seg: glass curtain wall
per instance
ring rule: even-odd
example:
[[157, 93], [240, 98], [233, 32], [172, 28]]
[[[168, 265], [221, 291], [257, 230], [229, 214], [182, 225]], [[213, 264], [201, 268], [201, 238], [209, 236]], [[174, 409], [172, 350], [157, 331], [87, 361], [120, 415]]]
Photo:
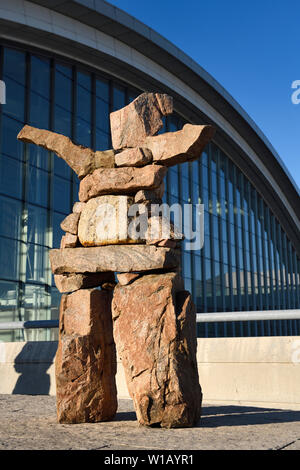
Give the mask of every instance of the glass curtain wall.
[[[78, 194], [78, 179], [62, 159], [39, 147], [19, 142], [16, 135], [26, 123], [67, 135], [76, 143], [99, 150], [111, 148], [109, 113], [124, 106], [138, 95], [138, 91], [115, 79], [57, 59], [11, 47], [1, 47], [0, 78], [6, 82], [7, 103], [0, 108], [1, 145], [0, 166], [0, 322], [15, 321], [57, 319], [60, 295], [55, 286], [49, 265], [48, 252], [50, 248], [58, 248], [63, 234], [59, 224], [71, 211]], [[300, 301], [299, 288], [300, 262], [294, 248], [271, 211], [246, 177], [224, 152], [213, 144], [209, 144], [200, 160], [169, 168], [165, 181], [164, 202], [171, 204], [204, 204], [204, 247], [193, 252], [187, 249], [187, 240], [182, 243], [182, 272], [187, 290], [191, 292], [198, 312], [258, 310], [299, 308]], [[280, 321], [198, 325], [199, 336], [229, 336], [292, 335], [299, 334], [300, 321]], [[49, 340], [56, 338], [57, 331], [52, 329], [0, 331], [0, 341]], [[181, 117], [174, 115], [164, 120], [163, 132], [180, 130], [185, 122]]]

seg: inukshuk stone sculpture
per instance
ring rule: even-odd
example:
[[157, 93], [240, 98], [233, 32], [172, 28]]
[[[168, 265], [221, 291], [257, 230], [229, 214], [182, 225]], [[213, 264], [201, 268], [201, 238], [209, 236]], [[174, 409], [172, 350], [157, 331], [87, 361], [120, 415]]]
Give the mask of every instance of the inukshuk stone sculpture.
[[[59, 343], [56, 358], [57, 414], [59, 422], [68, 423], [101, 421], [112, 419], [117, 411], [115, 342], [124, 368], [128, 387], [140, 424], [167, 427], [193, 426], [200, 417], [202, 395], [198, 377], [196, 358], [196, 332], [195, 309], [189, 292], [185, 291], [179, 268], [180, 252], [178, 244], [183, 237], [173, 225], [165, 237], [164, 227], [167, 222], [162, 215], [151, 213], [152, 204], [160, 204], [164, 190], [163, 179], [169, 166], [198, 158], [214, 133], [213, 127], [187, 124], [177, 132], [156, 135], [163, 125], [162, 116], [173, 112], [173, 104], [171, 96], [154, 93], [143, 93], [130, 104], [110, 115], [113, 150], [97, 151], [75, 145], [65, 136], [27, 126], [22, 129], [17, 138], [25, 142], [34, 143], [52, 151], [65, 160], [80, 178], [79, 200], [61, 225], [66, 234], [62, 237], [61, 248], [50, 250], [50, 260], [57, 288], [63, 293], [60, 309]], [[130, 210], [137, 204], [142, 219]], [[147, 220], [141, 230], [141, 220]], [[116, 285], [114, 272], [119, 280]]]

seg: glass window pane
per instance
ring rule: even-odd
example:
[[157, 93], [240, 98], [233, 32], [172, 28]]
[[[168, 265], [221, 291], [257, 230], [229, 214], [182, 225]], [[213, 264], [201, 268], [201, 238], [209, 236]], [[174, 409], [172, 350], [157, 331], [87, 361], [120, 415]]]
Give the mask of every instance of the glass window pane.
[[131, 102], [138, 97], [140, 93], [138, 92], [136, 92], [132, 90], [128, 90], [128, 101]]
[[181, 198], [182, 198], [184, 202], [189, 202], [190, 195], [189, 188], [189, 182], [188, 178], [182, 177], [181, 178]]
[[25, 90], [26, 68], [26, 58], [25, 53], [9, 48], [4, 48], [3, 71], [3, 79], [6, 85], [6, 104], [3, 112], [21, 121], [24, 121], [25, 99]]
[[22, 202], [2, 196], [0, 196], [0, 235], [8, 237], [14, 239], [20, 239], [20, 226], [22, 215]]
[[97, 129], [96, 130], [96, 141], [95, 146], [96, 150], [106, 150], [110, 148], [111, 147], [110, 142], [110, 136], [107, 134]]
[[72, 117], [71, 113], [58, 106], [55, 106], [54, 111], [54, 131], [60, 134], [62, 134], [70, 138], [71, 138]]
[[17, 198], [21, 199], [22, 195], [22, 165], [19, 161], [9, 157], [3, 154], [0, 159], [0, 187], [1, 193]]
[[[59, 308], [60, 306], [61, 294], [55, 286], [52, 286], [51, 291], [51, 319], [59, 319]], [[54, 282], [54, 276], [52, 276], [53, 280], [53, 284]]]
[[53, 215], [53, 248], [60, 248], [60, 245], [61, 239], [64, 234], [63, 230], [60, 227], [61, 222], [64, 220], [65, 216], [66, 215], [54, 212]]
[[47, 207], [48, 203], [48, 187], [49, 173], [35, 167], [28, 165], [28, 172], [27, 179], [28, 183], [27, 190], [27, 200], [32, 203]]
[[81, 119], [87, 122], [91, 122], [91, 76], [80, 72], [77, 75], [77, 116]]
[[55, 211], [61, 212], [65, 214], [69, 214], [71, 210], [71, 192], [70, 181], [56, 176], [54, 178], [53, 202], [53, 206]]
[[23, 160], [23, 153], [24, 145], [20, 140], [16, 139], [19, 132], [23, 127], [23, 124], [12, 119], [4, 115], [2, 116], [1, 131], [1, 153], [11, 156], [16, 159]]
[[106, 133], [110, 133], [109, 122], [109, 103], [108, 103], [97, 97], [96, 98], [96, 127]]
[[191, 278], [191, 252], [189, 251], [183, 251], [183, 276], [186, 277]]
[[49, 127], [50, 103], [49, 100], [40, 95], [34, 92], [30, 92], [30, 123], [32, 126], [44, 129], [48, 129]]
[[108, 103], [109, 101], [109, 84], [108, 80], [97, 78], [96, 81], [96, 97], [100, 98], [104, 101]]
[[178, 167], [176, 166], [177, 167], [170, 168], [168, 172], [168, 189], [169, 193], [176, 197], [180, 196], [179, 195], [178, 178]]
[[48, 283], [48, 277], [50, 277], [50, 269], [48, 248], [38, 245], [28, 243], [26, 247], [26, 281], [35, 281], [41, 283]]
[[86, 147], [91, 147], [91, 123], [86, 121], [79, 118], [77, 118], [76, 125], [76, 140], [77, 144], [82, 145]]
[[3, 72], [4, 75], [13, 79], [20, 84], [25, 85], [26, 69], [26, 62], [25, 53], [12, 49], [8, 48], [4, 48]]
[[126, 105], [125, 96], [125, 88], [114, 85], [113, 88], [113, 111], [115, 111], [119, 109], [124, 107]]
[[5, 106], [3, 110], [5, 113], [7, 115], [22, 122], [24, 121], [25, 105], [25, 89], [24, 85], [19, 84], [13, 79], [9, 78], [4, 75], [4, 79], [6, 87], [6, 102]]
[[18, 284], [16, 283], [8, 282], [4, 281], [0, 281], [0, 322], [19, 321], [18, 314]]
[[29, 164], [45, 170], [48, 171], [50, 168], [51, 159], [50, 152], [47, 150], [41, 147], [34, 144], [28, 144], [29, 156]]
[[25, 312], [25, 316], [24, 320], [26, 321], [45, 320], [50, 319], [51, 312], [50, 309], [50, 295], [45, 288], [45, 286], [41, 286], [28, 284], [25, 287], [25, 297], [24, 302]]
[[1, 277], [7, 279], [18, 280], [19, 276], [19, 250], [20, 246], [18, 241], [12, 239], [0, 237], [0, 259], [1, 273]]
[[62, 177], [69, 180], [71, 176], [71, 171], [72, 171], [67, 163], [62, 159], [54, 155], [54, 174]]
[[47, 210], [36, 206], [29, 205], [27, 210], [28, 214], [25, 222], [27, 229], [27, 242], [42, 245], [49, 246], [48, 237], [49, 233], [48, 232], [48, 214]]
[[31, 58], [31, 88], [36, 93], [44, 97], [49, 98], [50, 92], [50, 61], [47, 59], [39, 57], [32, 55]]
[[55, 67], [55, 104], [60, 108], [70, 112], [72, 111], [72, 85], [73, 87], [72, 71], [71, 67], [68, 67], [60, 64], [56, 64]]

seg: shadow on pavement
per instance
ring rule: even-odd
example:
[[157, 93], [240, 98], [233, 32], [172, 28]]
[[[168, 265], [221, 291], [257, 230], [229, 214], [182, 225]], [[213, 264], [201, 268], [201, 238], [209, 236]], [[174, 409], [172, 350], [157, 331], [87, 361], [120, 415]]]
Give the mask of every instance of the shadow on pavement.
[[270, 408], [263, 408], [244, 406], [204, 406], [202, 412], [202, 417], [197, 427], [208, 427], [235, 426], [256, 425], [272, 423], [300, 422], [300, 411], [286, 410], [281, 410]]
[[125, 412], [117, 412], [116, 417], [115, 415], [114, 421], [135, 421], [137, 420], [135, 412], [131, 412], [127, 411]]

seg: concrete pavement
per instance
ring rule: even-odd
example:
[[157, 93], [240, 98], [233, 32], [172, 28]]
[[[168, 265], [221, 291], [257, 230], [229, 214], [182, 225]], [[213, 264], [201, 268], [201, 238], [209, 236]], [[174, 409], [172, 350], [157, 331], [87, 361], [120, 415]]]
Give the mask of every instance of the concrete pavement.
[[300, 411], [293, 411], [242, 406], [216, 405], [204, 404], [202, 418], [197, 427], [185, 429], [165, 429], [140, 427], [137, 423], [131, 400], [120, 399], [117, 417], [111, 422], [91, 424], [61, 425], [56, 422], [55, 397], [43, 395], [0, 395], [0, 450], [10, 449], [27, 450], [79, 450], [83, 449], [116, 450], [205, 450], [266, 450], [271, 449], [300, 450]]

